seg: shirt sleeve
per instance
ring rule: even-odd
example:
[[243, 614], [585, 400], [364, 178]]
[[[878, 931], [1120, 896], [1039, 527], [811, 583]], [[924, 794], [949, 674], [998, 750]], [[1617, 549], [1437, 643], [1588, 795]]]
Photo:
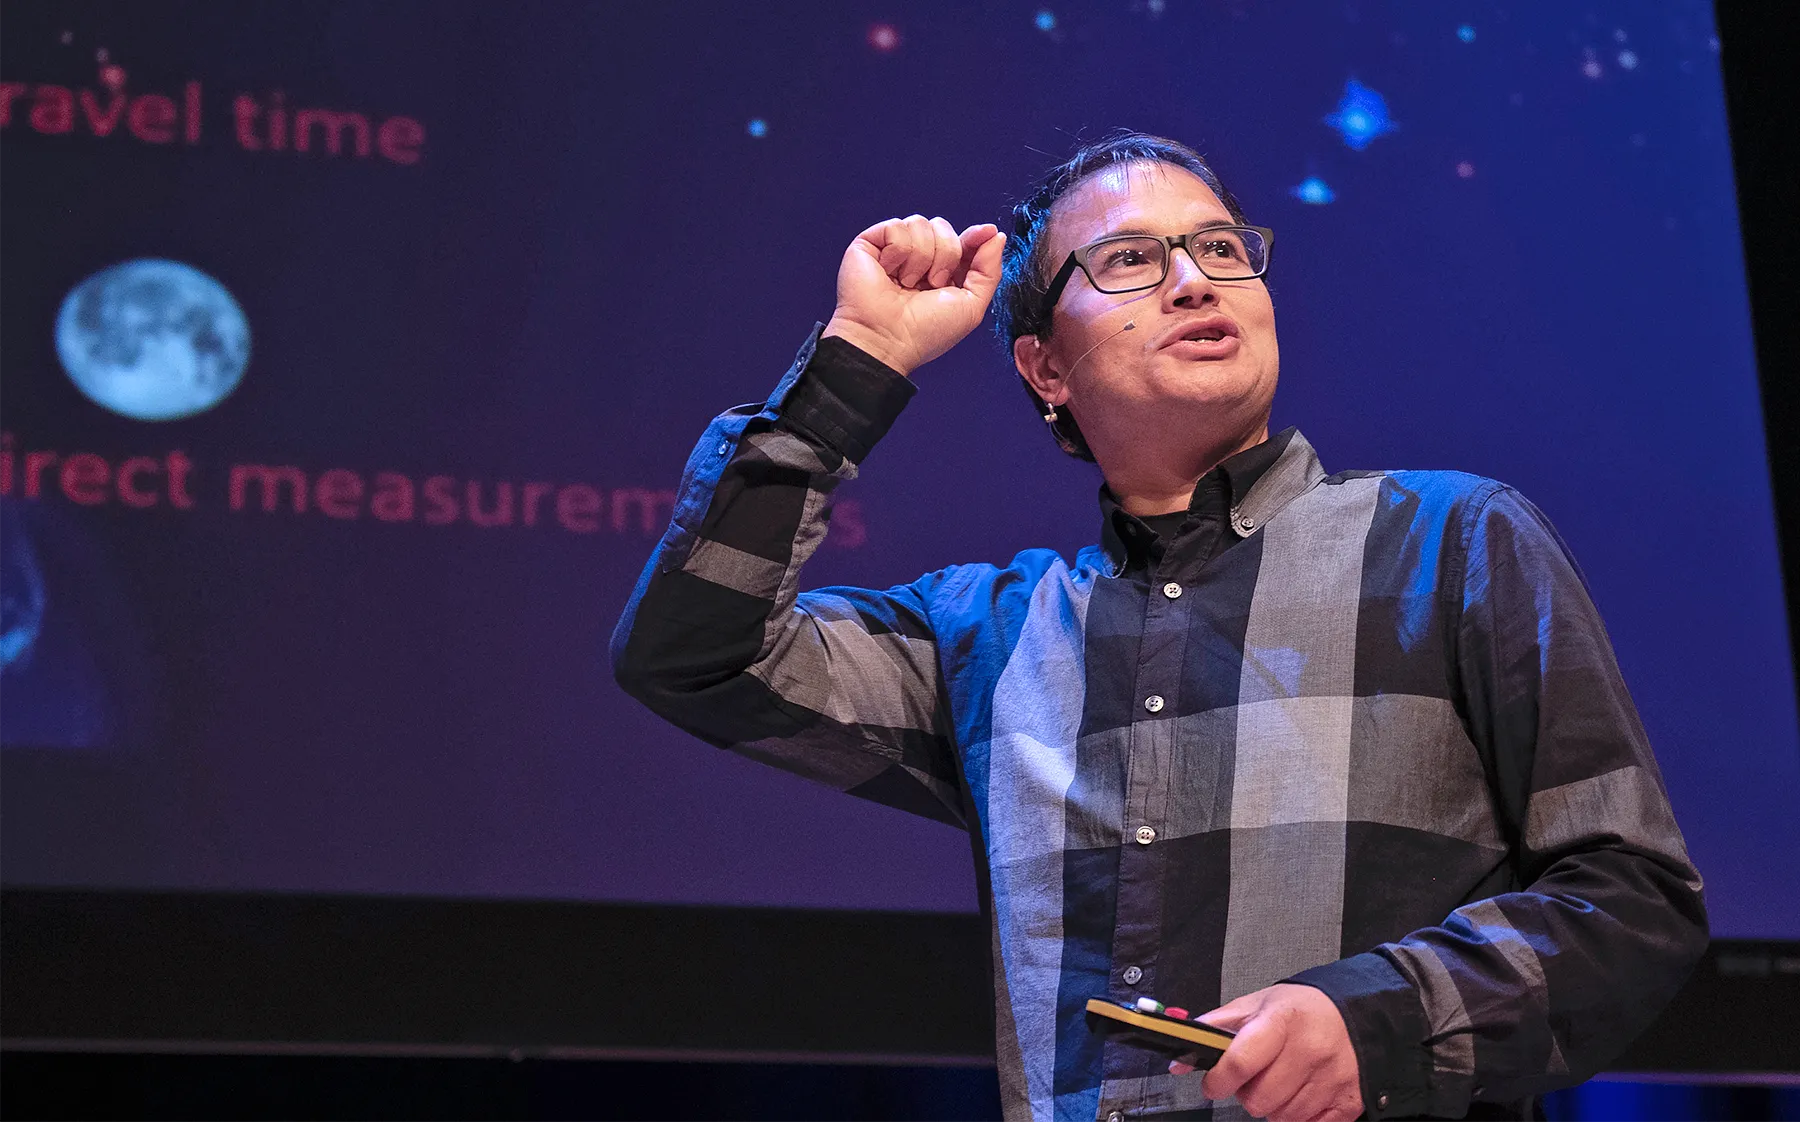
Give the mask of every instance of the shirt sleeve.
[[1511, 488], [1495, 485], [1474, 501], [1465, 524], [1457, 661], [1466, 725], [1484, 760], [1514, 859], [1516, 890], [1460, 906], [1439, 925], [1290, 979], [1324, 989], [1344, 1015], [1362, 1070], [1365, 1105], [1373, 1118], [1421, 1114], [1461, 1118], [1474, 1102], [1506, 1102], [1584, 1081], [1612, 1061], [1666, 1006], [1698, 960], [1709, 938], [1700, 877], [1689, 860], [1648, 741], [1587, 588], [1563, 541], [1536, 507]]
[[850, 477], [917, 390], [910, 381], [840, 338], [823, 338], [817, 326], [768, 401], [731, 410], [714, 419], [687, 462], [670, 526], [649, 560], [613, 635], [611, 649], [615, 678], [627, 692], [672, 723], [712, 743], [860, 796], [959, 826], [964, 822], [950, 723], [922, 584], [879, 590], [834, 587], [799, 594], [799, 571], [827, 535], [832, 491]]

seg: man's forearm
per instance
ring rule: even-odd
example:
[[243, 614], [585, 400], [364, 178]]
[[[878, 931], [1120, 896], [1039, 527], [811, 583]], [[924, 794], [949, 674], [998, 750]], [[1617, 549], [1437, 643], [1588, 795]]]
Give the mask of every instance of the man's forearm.
[[614, 674], [627, 691], [664, 716], [718, 744], [769, 734], [762, 722], [785, 723], [757, 683], [738, 680], [766, 646], [772, 621], [792, 606], [797, 591], [794, 576], [825, 535], [825, 501], [841, 479], [854, 475], [857, 463], [881, 437], [914, 391], [912, 385], [838, 339], [820, 341], [816, 327], [775, 392], [761, 407], [741, 406], [714, 419], [686, 464], [672, 523], [657, 546], [612, 637]]
[[1707, 943], [1705, 916], [1697, 888], [1661, 859], [1622, 850], [1600, 849], [1566, 857], [1527, 888], [1465, 905], [1436, 927], [1419, 930], [1373, 951], [1303, 972], [1291, 980], [1324, 989], [1344, 1015], [1363, 1073], [1366, 1105], [1373, 1117], [1422, 1113], [1458, 1116], [1473, 1102], [1520, 1099], [1579, 1082], [1609, 1063], [1652, 1021], [1685, 980]]

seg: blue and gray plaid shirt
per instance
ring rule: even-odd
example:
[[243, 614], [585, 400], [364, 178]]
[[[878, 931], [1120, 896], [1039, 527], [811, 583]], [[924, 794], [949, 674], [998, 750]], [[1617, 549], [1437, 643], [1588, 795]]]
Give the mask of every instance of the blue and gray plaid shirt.
[[956, 565], [895, 588], [798, 590], [801, 567], [826, 534], [830, 493], [851, 476], [915, 391], [911, 382], [817, 329], [768, 401], [719, 416], [688, 461], [673, 521], [644, 572], [612, 640], [618, 681], [664, 717], [710, 742], [883, 803], [977, 830], [982, 905], [991, 921], [1000, 1084], [1008, 1118], [1244, 1117], [1236, 1102], [1208, 1104], [1198, 1074], [1169, 1075], [1165, 1057], [1089, 1034], [1082, 1013], [1086, 998], [1151, 996], [1198, 1011], [1285, 979], [1320, 987], [1342, 1011], [1359, 1061], [1368, 1116], [1521, 1117], [1536, 1094], [1585, 1079], [1618, 1054], [1675, 993], [1707, 941], [1700, 879], [1687, 857], [1650, 748], [1581, 575], [1547, 519], [1516, 491], [1492, 480], [1447, 471], [1325, 472], [1308, 441], [1292, 430], [1231, 459], [1203, 482], [1185, 525], [1166, 540], [1112, 508], [1102, 542], [1069, 561], [1048, 549], [1023, 552], [1007, 566]]

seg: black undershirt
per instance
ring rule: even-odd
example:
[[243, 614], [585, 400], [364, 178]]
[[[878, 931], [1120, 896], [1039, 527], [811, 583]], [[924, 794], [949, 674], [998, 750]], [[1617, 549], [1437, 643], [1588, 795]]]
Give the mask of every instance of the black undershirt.
[[1200, 567], [1240, 539], [1230, 526], [1231, 512], [1285, 448], [1294, 430], [1287, 429], [1225, 460], [1198, 480], [1186, 510], [1139, 517], [1127, 514], [1104, 487], [1102, 493], [1102, 505], [1107, 514], [1112, 533], [1107, 536], [1124, 550], [1124, 572], [1143, 571], [1157, 568], [1171, 549], [1178, 549], [1183, 561]]

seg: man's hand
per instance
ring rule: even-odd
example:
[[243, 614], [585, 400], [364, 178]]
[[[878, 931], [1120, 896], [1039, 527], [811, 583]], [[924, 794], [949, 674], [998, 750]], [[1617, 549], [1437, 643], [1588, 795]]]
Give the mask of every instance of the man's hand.
[[839, 336], [905, 375], [948, 350], [978, 326], [999, 283], [1004, 238], [992, 224], [975, 225], [959, 233], [946, 219], [917, 216], [883, 221], [861, 232], [846, 250], [837, 277], [837, 307], [823, 334]]
[[[1330, 998], [1312, 986], [1279, 983], [1239, 998], [1201, 1017], [1207, 1023], [1237, 1033], [1236, 1038], [1202, 1081], [1203, 1094], [1216, 1101], [1235, 1096], [1249, 1114], [1276, 1122], [1351, 1122], [1363, 1113], [1358, 1064], [1343, 1019]], [[1176, 1060], [1169, 1069], [1178, 1074], [1196, 1070], [1193, 1066]]]

